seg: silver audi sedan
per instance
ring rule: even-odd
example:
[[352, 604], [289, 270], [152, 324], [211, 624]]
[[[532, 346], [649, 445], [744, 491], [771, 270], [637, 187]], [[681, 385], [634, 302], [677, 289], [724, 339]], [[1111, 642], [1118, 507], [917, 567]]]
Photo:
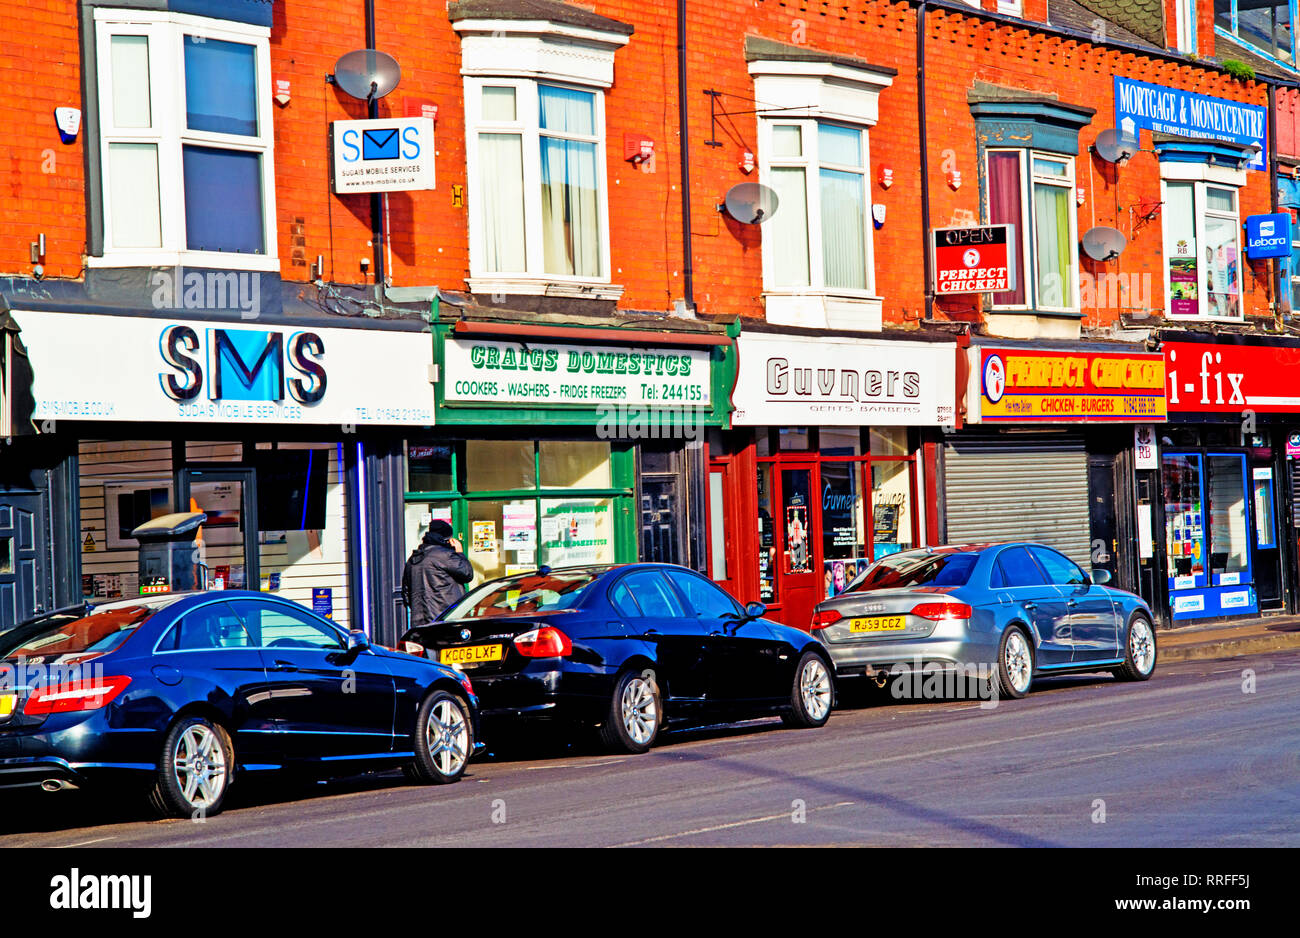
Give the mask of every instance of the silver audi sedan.
[[1137, 595], [1108, 586], [1109, 571], [1098, 570], [1090, 574], [1053, 548], [1031, 543], [1000, 543], [916, 549], [886, 556], [861, 573], [839, 595], [824, 600], [815, 608], [811, 628], [829, 649], [838, 677], [868, 676], [884, 682], [900, 675], [942, 674], [970, 676], [996, 696], [1019, 698], [1028, 692], [1036, 675], [1107, 670], [1123, 680], [1148, 680], [1157, 664], [1153, 613]]

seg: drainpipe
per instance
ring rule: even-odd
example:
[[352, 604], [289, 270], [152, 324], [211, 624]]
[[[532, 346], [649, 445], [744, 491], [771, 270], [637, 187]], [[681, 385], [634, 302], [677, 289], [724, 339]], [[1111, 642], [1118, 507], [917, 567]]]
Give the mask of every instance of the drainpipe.
[[[370, 197], [370, 207], [375, 276], [375, 298], [382, 306], [384, 286], [386, 279], [384, 242], [385, 236], [383, 202], [384, 195], [375, 191]], [[365, 13], [366, 48], [376, 50], [376, 22], [374, 0], [366, 0]], [[367, 104], [368, 118], [377, 119], [379, 114], [377, 97], [369, 97]]]
[[916, 11], [916, 45], [919, 152], [919, 165], [921, 176], [921, 201], [925, 304], [924, 321], [932, 321], [934, 298], [931, 285], [933, 278], [932, 261], [929, 243], [931, 222], [928, 165], [928, 134], [926, 109], [925, 60], [925, 21], [927, 9], [927, 0], [922, 0]]
[[683, 276], [684, 299], [688, 311], [693, 311], [695, 307], [693, 287], [693, 257], [691, 213], [688, 110], [687, 103], [686, 54], [686, 0], [677, 0], [677, 35], [679, 118], [679, 138], [681, 169], [682, 235], [684, 257]]
[[[1279, 204], [1278, 183], [1277, 140], [1276, 117], [1277, 113], [1276, 86], [1270, 83], [1267, 87], [1268, 91], [1268, 122], [1269, 172], [1271, 212], [1277, 214], [1280, 210]], [[1269, 260], [1271, 290], [1274, 300], [1272, 305], [1275, 319], [1280, 327], [1282, 321], [1284, 304], [1279, 261], [1276, 257]]]

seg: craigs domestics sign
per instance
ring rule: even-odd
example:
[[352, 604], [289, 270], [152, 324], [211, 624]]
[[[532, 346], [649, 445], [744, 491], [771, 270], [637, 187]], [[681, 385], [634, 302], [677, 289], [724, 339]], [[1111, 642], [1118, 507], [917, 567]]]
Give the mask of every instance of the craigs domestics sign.
[[1160, 354], [1003, 348], [983, 346], [971, 348], [971, 376], [968, 390], [967, 421], [1040, 423], [1077, 422], [1149, 422], [1166, 418], [1164, 360]]
[[934, 290], [937, 295], [954, 295], [987, 292], [1007, 292], [1015, 289], [1016, 275], [1012, 246], [1014, 242], [1014, 225], [994, 225], [982, 227], [933, 229], [932, 236], [933, 269], [935, 278]]

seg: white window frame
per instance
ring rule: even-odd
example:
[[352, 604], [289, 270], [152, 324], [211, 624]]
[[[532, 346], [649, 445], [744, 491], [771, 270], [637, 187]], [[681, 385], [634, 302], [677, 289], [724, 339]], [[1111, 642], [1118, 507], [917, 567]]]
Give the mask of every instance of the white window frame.
[[1177, 51], [1184, 53], [1196, 53], [1196, 0], [1175, 0], [1175, 41]]
[[[789, 119], [772, 116], [761, 121], [760, 154], [760, 180], [770, 187], [773, 168], [802, 168], [805, 173], [805, 195], [809, 273], [809, 283], [803, 287], [776, 283], [774, 259], [770, 250], [764, 250], [762, 257], [765, 292], [773, 293], [831, 295], [870, 300], [876, 296], [871, 198], [869, 136], [867, 125], [811, 119]], [[865, 289], [828, 287], [825, 282], [819, 173], [823, 169], [860, 174], [863, 178], [865, 267]], [[819, 150], [819, 127], [823, 123], [858, 131], [861, 141], [862, 166], [853, 167], [821, 161]], [[802, 153], [801, 157], [776, 157], [773, 142], [774, 129], [782, 126], [799, 126], [801, 133]]]
[[[467, 183], [470, 194], [469, 230], [470, 236], [470, 283], [474, 293], [556, 293], [548, 285], [570, 286], [580, 295], [584, 287], [610, 285], [611, 274], [606, 153], [605, 98], [603, 89], [569, 82], [502, 77], [468, 77], [464, 78], [467, 145]], [[545, 270], [541, 194], [541, 160], [540, 141], [543, 136], [595, 143], [595, 171], [598, 188], [597, 201], [599, 231], [600, 271], [593, 277], [550, 273]], [[525, 270], [515, 271], [492, 271], [484, 262], [488, 255], [483, 202], [485, 189], [492, 181], [483, 178], [478, 146], [480, 133], [518, 134], [522, 137], [524, 212]], [[582, 136], [541, 130], [540, 126], [539, 85], [572, 89], [593, 95], [596, 136]], [[514, 87], [517, 119], [513, 122], [488, 121], [481, 116], [484, 87]]]
[[[1021, 251], [1021, 269], [1016, 270], [1024, 285], [1025, 302], [1021, 304], [992, 304], [991, 309], [996, 312], [1015, 311], [1054, 313], [1077, 313], [1081, 311], [1080, 296], [1080, 268], [1077, 223], [1077, 206], [1075, 181], [1076, 167], [1075, 157], [1043, 150], [1009, 147], [992, 147], [985, 150], [985, 172], [988, 179], [988, 156], [997, 153], [1016, 153], [1019, 161], [1021, 217], [1017, 225]], [[1069, 226], [1071, 288], [1066, 305], [1052, 307], [1038, 301], [1038, 263], [1035, 234], [1037, 222], [1033, 197], [1035, 184], [1051, 185], [1067, 190], [1067, 211]], [[1063, 165], [1066, 171], [1062, 176], [1039, 175], [1034, 172], [1034, 160], [1049, 161]], [[991, 190], [986, 195], [985, 218], [991, 217]]]
[[[96, 8], [94, 17], [99, 105], [100, 186], [103, 208], [103, 254], [86, 259], [90, 267], [183, 266], [279, 272], [276, 218], [273, 113], [270, 104], [271, 72], [268, 28], [189, 15], [148, 11]], [[261, 156], [263, 241], [265, 254], [188, 250], [187, 246], [183, 165], [183, 147], [188, 144], [257, 153]], [[258, 136], [252, 137], [188, 129], [183, 70], [185, 37], [189, 35], [255, 47]], [[110, 145], [117, 143], [144, 143], [157, 145], [161, 244], [158, 248], [117, 247], [114, 240]], [[111, 47], [112, 36], [148, 36], [149, 49], [151, 128], [118, 128], [114, 124]]]
[[[1238, 316], [1217, 316], [1199, 312], [1195, 315], [1175, 314], [1169, 287], [1169, 261], [1177, 234], [1167, 223], [1163, 225], [1162, 245], [1164, 254], [1162, 265], [1166, 317], [1171, 320], [1240, 323], [1245, 321], [1245, 302], [1244, 297], [1246, 260], [1242, 247], [1241, 224], [1241, 193], [1245, 180], [1245, 172], [1205, 166], [1200, 164], [1168, 163], [1162, 165], [1161, 196], [1163, 204], [1168, 200], [1168, 184], [1172, 182], [1192, 185], [1193, 210], [1197, 258], [1197, 287], [1198, 309], [1208, 309], [1209, 295], [1207, 283], [1208, 267], [1199, 254], [1208, 243], [1206, 219], [1210, 217], [1231, 221], [1236, 245], [1238, 288]], [[1234, 213], [1208, 209], [1207, 189], [1231, 190], [1234, 197]], [[1179, 171], [1182, 167], [1192, 167], [1193, 172]]]

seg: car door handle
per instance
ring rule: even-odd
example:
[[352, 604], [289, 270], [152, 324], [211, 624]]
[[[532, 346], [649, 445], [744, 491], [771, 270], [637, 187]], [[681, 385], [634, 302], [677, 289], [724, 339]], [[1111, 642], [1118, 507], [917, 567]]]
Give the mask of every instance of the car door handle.
[[1067, 600], [1067, 606], [1073, 608], [1078, 604], [1078, 601], [1074, 599]]
[[1037, 605], [1036, 603], [1031, 601], [1023, 603], [1023, 608], [1030, 610], [1036, 609]]
[[289, 662], [277, 659], [275, 662], [275, 666], [274, 670], [282, 672], [295, 672], [299, 670], [297, 666]]

